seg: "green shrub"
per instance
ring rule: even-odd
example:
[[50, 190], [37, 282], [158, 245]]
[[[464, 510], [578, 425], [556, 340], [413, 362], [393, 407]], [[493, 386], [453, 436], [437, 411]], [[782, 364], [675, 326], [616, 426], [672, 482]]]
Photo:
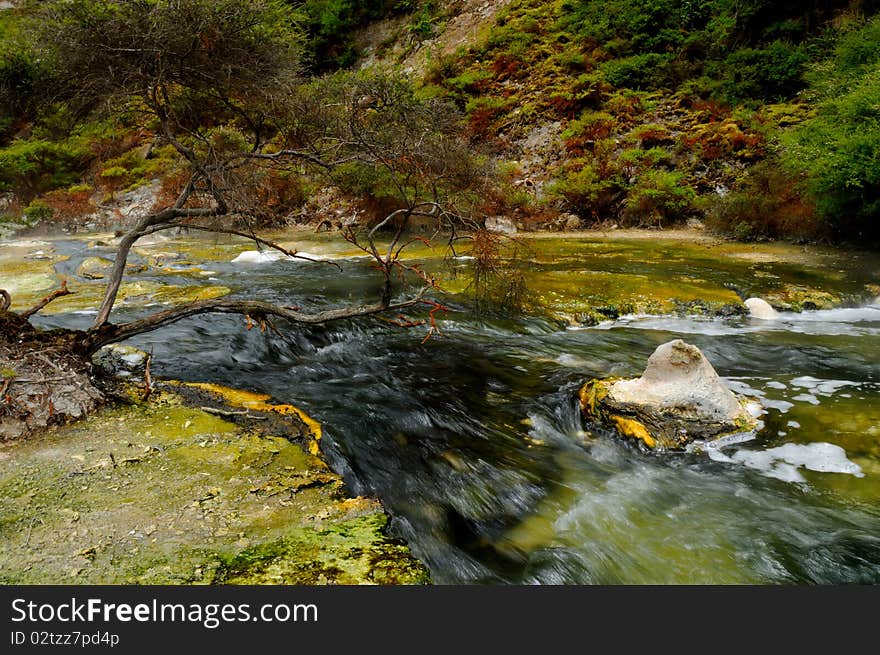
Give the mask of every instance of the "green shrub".
[[0, 149], [0, 190], [14, 192], [27, 202], [41, 193], [54, 189], [69, 186], [79, 179], [78, 171], [91, 154], [84, 145], [75, 141], [53, 142], [42, 139], [16, 140], [5, 148]]
[[601, 175], [593, 162], [582, 160], [576, 160], [575, 164], [580, 167], [565, 172], [556, 180], [548, 185], [547, 193], [550, 198], [559, 198], [563, 200], [569, 209], [584, 217], [591, 217], [595, 220], [606, 218], [614, 212], [619, 185], [618, 180]]
[[724, 61], [720, 74], [722, 90], [728, 100], [734, 102], [750, 99], [758, 99], [772, 101], [780, 101], [790, 97], [804, 86], [803, 75], [808, 58], [804, 48], [784, 41], [776, 41], [765, 48], [742, 48], [734, 52]]
[[343, 192], [355, 195], [366, 195], [378, 198], [383, 197], [393, 197], [397, 195], [397, 191], [393, 184], [393, 180], [391, 176], [385, 169], [359, 162], [350, 162], [337, 167], [333, 173], [334, 182]]
[[[392, 12], [395, 9], [383, 0], [304, 0], [292, 3], [298, 6], [304, 17], [304, 26], [308, 36], [307, 53], [312, 69], [318, 72], [330, 71], [350, 66], [357, 58], [357, 50], [353, 38], [353, 33], [357, 28]], [[398, 3], [404, 11], [412, 10], [412, 6], [403, 6], [405, 3]]]
[[36, 61], [26, 52], [14, 51], [0, 54], [0, 116], [6, 127], [0, 124], [0, 137], [15, 125], [24, 122], [33, 117], [39, 104], [38, 89], [46, 73]]
[[26, 223], [32, 226], [42, 222], [47, 222], [53, 218], [55, 212], [51, 206], [40, 200], [33, 200], [23, 211], [23, 217]]
[[807, 189], [815, 201], [818, 212], [838, 237], [857, 236], [861, 238], [880, 239], [880, 66], [848, 92], [821, 104], [818, 115], [798, 128], [783, 141], [788, 145], [786, 160], [792, 167], [803, 171], [808, 175]]
[[844, 36], [829, 66], [821, 66], [809, 77], [819, 98], [816, 116], [802, 123], [783, 137], [784, 150], [783, 159], [788, 168], [806, 176], [805, 188], [825, 226], [835, 238], [880, 242], [880, 46], [875, 42], [880, 30], [880, 18], [876, 18]]
[[640, 90], [651, 89], [661, 87], [667, 80], [666, 68], [670, 60], [668, 55], [648, 52], [606, 62], [600, 68], [604, 72], [606, 81], [616, 87]]
[[639, 225], [661, 225], [681, 221], [693, 212], [697, 194], [685, 181], [683, 173], [660, 170], [649, 170], [639, 178], [636, 184], [629, 192], [624, 202], [623, 218], [627, 223]]
[[739, 240], [748, 241], [772, 238], [783, 238], [795, 240], [815, 239], [822, 236], [822, 226], [817, 222], [813, 205], [803, 192], [802, 181], [798, 174], [786, 169], [776, 158], [771, 158], [750, 168], [728, 194], [708, 196], [705, 201], [707, 224], [715, 230], [731, 234]]

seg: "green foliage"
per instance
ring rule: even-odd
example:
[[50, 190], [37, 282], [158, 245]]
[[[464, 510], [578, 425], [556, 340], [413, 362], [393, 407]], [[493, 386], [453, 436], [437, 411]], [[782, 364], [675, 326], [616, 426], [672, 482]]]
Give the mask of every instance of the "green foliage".
[[434, 3], [429, 1], [424, 3], [419, 11], [415, 13], [413, 19], [408, 28], [411, 35], [420, 40], [426, 39], [432, 36], [435, 31], [435, 27], [433, 14], [434, 10]]
[[721, 89], [726, 101], [737, 102], [749, 99], [759, 99], [767, 101], [779, 101], [792, 96], [803, 87], [802, 75], [808, 60], [805, 48], [781, 41], [776, 41], [764, 48], [742, 48], [732, 53], [717, 69], [717, 74], [721, 81]]
[[820, 216], [835, 237], [880, 241], [880, 49], [875, 40], [880, 31], [880, 17], [843, 37], [832, 62], [813, 75], [814, 87], [819, 96], [818, 110], [815, 117], [802, 123], [783, 139], [785, 150], [784, 161], [790, 169], [807, 175], [806, 189], [813, 200]]
[[[288, 82], [298, 71], [302, 40], [295, 14], [280, 0], [118, 0], [109, 4], [92, 0], [49, 0], [34, 5], [35, 41], [41, 56], [55, 71], [59, 80], [58, 94], [85, 113], [107, 100], [127, 101], [136, 96], [145, 102], [173, 104], [174, 98], [164, 96], [185, 92], [197, 94], [202, 98], [211, 97], [223, 103], [246, 98], [252, 103], [268, 94], [281, 91], [281, 81]], [[126, 48], [114, 47], [123, 42]]]
[[32, 226], [37, 224], [51, 220], [55, 213], [53, 208], [45, 202], [38, 200], [33, 200], [23, 211], [23, 216], [25, 223]]
[[800, 3], [765, 0], [565, 0], [558, 28], [601, 47], [613, 58], [603, 65], [608, 81], [615, 86], [638, 89], [674, 87], [684, 81], [708, 75], [702, 86], [707, 90], [714, 88], [713, 80], [719, 81], [724, 99], [734, 102], [789, 97], [801, 88], [801, 75], [808, 57], [800, 42], [810, 34], [809, 27], [831, 17], [833, 10], [850, 7], [848, 0], [833, 0], [804, 6]]
[[14, 192], [27, 201], [44, 192], [71, 185], [78, 180], [80, 168], [90, 155], [86, 145], [79, 140], [73, 139], [61, 142], [54, 142], [37, 138], [16, 140], [5, 148], [0, 149], [0, 190]]
[[7, 140], [15, 131], [34, 118], [42, 104], [42, 97], [49, 87], [49, 72], [33, 51], [22, 32], [22, 20], [18, 11], [0, 11], [0, 142]]
[[825, 236], [822, 232], [822, 226], [817, 223], [814, 210], [803, 194], [801, 180], [784, 168], [774, 156], [754, 166], [739, 180], [731, 191], [724, 195], [712, 195], [704, 202], [708, 225], [714, 229], [733, 234], [738, 240], [747, 241], [775, 238], [785, 238], [799, 240], [814, 239]]
[[843, 74], [861, 72], [863, 68], [875, 65], [880, 59], [880, 21], [874, 20], [844, 34], [836, 46], [833, 64], [835, 71]]
[[394, 186], [395, 178], [388, 170], [362, 162], [350, 162], [337, 167], [332, 173], [332, 177], [337, 186], [345, 193], [360, 196], [370, 196], [377, 198], [394, 197], [397, 191]]
[[580, 215], [598, 220], [607, 215], [616, 201], [616, 197], [620, 187], [617, 180], [610, 178], [598, 171], [595, 163], [588, 160], [576, 160], [573, 164], [577, 167], [563, 174], [560, 178], [548, 185], [547, 191], [549, 198], [560, 198], [564, 200], [568, 208]]
[[641, 90], [657, 88], [663, 85], [667, 79], [666, 68], [670, 60], [669, 55], [648, 52], [610, 61], [601, 66], [606, 80], [615, 87], [627, 88]]
[[[319, 73], [332, 71], [351, 66], [356, 60], [358, 53], [353, 37], [354, 31], [370, 22], [395, 13], [416, 11], [418, 3], [409, 0], [289, 0], [289, 4], [298, 10], [303, 17], [303, 25], [307, 34], [306, 51], [307, 63], [313, 71]], [[416, 32], [429, 28], [431, 24], [422, 25], [422, 16], [426, 10], [430, 15], [430, 9], [425, 5], [413, 24]]]
[[35, 114], [38, 104], [38, 90], [45, 75], [44, 71], [29, 53], [20, 51], [0, 52], [0, 122], [0, 137], [11, 128], [29, 119]]
[[693, 213], [697, 193], [687, 185], [683, 173], [656, 169], [647, 171], [630, 191], [624, 203], [624, 217], [627, 222], [639, 225], [659, 225], [677, 222]]

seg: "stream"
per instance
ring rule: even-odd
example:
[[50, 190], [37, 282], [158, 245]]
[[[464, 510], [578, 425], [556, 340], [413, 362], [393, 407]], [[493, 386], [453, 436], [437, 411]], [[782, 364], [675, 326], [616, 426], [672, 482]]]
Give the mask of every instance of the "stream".
[[[154, 352], [154, 374], [177, 379], [212, 382], [270, 394], [279, 401], [294, 403], [322, 423], [324, 455], [355, 493], [379, 497], [392, 517], [391, 531], [407, 540], [439, 584], [807, 584], [880, 583], [880, 308], [864, 289], [880, 280], [880, 256], [826, 253], [816, 262], [776, 257], [773, 245], [744, 257], [706, 247], [609, 239], [534, 240], [535, 255], [523, 265], [528, 293], [565, 307], [579, 297], [578, 289], [640, 280], [649, 293], [682, 285], [696, 294], [768, 291], [784, 282], [834, 290], [848, 300], [843, 308], [783, 312], [777, 321], [697, 315], [626, 313], [594, 325], [567, 324], [538, 313], [519, 315], [498, 309], [476, 313], [463, 293], [443, 298], [453, 311], [438, 316], [441, 333], [423, 344], [424, 328], [403, 330], [376, 320], [338, 323], [322, 328], [280, 328], [283, 335], [244, 329], [242, 317], [203, 315], [136, 338], [131, 344]], [[707, 453], [648, 453], [607, 432], [583, 429], [576, 400], [577, 388], [592, 377], [639, 376], [655, 347], [676, 337], [698, 346], [733, 390], [760, 398], [765, 408], [762, 430], [752, 440]], [[191, 257], [200, 270], [171, 265], [136, 273], [136, 279], [162, 287], [226, 286], [234, 297], [263, 299], [318, 309], [367, 298], [380, 285], [375, 272], [346, 245], [325, 236], [302, 234], [294, 237], [298, 248], [338, 262], [343, 270], [303, 261], [234, 261], [253, 246], [234, 239], [187, 235], [145, 246], [133, 263], [164, 251]], [[58, 256], [54, 271], [73, 279], [83, 257], [112, 254], [91, 236], [47, 239]], [[59, 303], [60, 310], [33, 319], [43, 326], [86, 327], [93, 312]], [[122, 302], [113, 319], [138, 317], [154, 307]], [[444, 267], [436, 251], [425, 251], [427, 269]]]

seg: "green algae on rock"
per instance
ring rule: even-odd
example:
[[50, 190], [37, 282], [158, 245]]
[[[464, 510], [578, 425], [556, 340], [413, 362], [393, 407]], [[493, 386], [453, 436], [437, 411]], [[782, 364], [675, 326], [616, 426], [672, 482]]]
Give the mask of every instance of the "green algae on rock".
[[385, 535], [386, 517], [379, 503], [371, 500], [346, 498], [341, 478], [330, 471], [324, 462], [257, 421], [239, 425], [204, 410], [186, 406], [177, 393], [157, 392], [148, 403], [107, 408], [78, 423], [51, 429], [37, 439], [0, 449], [0, 582], [7, 584], [75, 583], [102, 584], [314, 583], [369, 584], [427, 582], [427, 572], [400, 542]]

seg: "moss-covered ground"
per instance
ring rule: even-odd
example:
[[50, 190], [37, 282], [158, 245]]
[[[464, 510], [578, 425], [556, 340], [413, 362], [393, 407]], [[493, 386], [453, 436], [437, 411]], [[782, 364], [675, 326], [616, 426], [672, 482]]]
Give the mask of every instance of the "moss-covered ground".
[[[341, 478], [294, 440], [280, 436], [271, 421], [239, 420], [239, 424], [185, 403], [177, 392], [164, 391], [142, 404], [106, 408], [84, 422], [52, 429], [25, 442], [0, 449], [0, 582], [8, 584], [198, 584], [221, 583], [282, 584], [320, 584], [427, 583], [429, 575], [404, 544], [385, 535], [386, 516], [378, 501], [347, 497]], [[296, 428], [306, 440], [308, 429], [297, 422]]]

